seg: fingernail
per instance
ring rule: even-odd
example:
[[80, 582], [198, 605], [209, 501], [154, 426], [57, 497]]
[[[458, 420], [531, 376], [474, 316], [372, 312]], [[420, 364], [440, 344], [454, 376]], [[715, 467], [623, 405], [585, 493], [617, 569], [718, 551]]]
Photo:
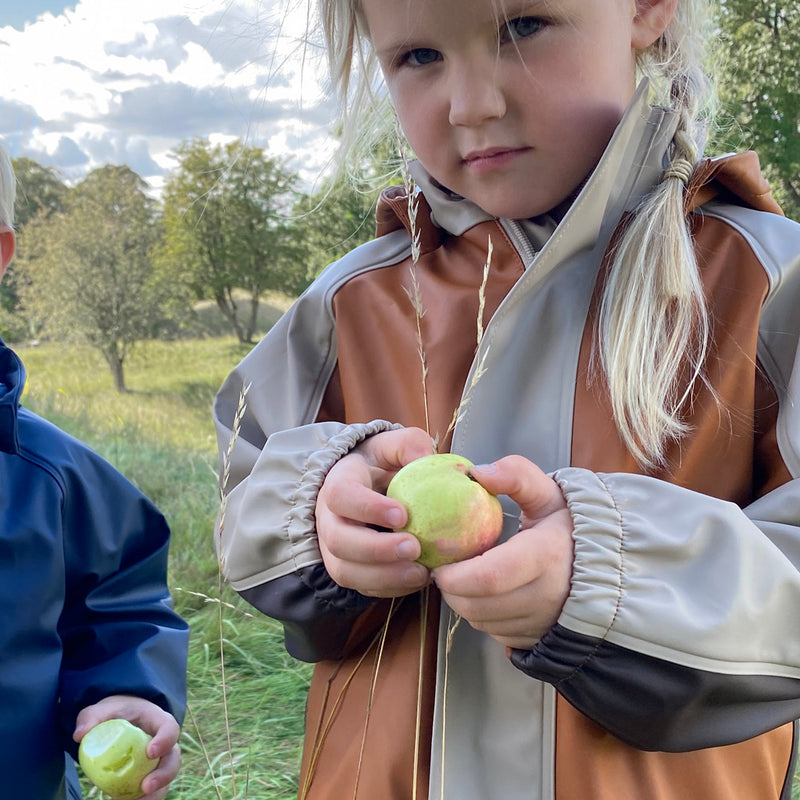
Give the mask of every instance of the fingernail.
[[395, 530], [401, 527], [403, 523], [404, 516], [401, 510], [393, 507], [386, 512], [386, 520], [389, 527]]
[[480, 464], [474, 466], [471, 470], [471, 472], [475, 472], [486, 475], [492, 474], [496, 472], [497, 468], [495, 464]]
[[405, 574], [404, 579], [407, 586], [416, 587], [422, 585], [427, 582], [428, 576], [428, 570], [420, 565], [416, 565], [413, 567], [408, 569]]
[[415, 559], [418, 555], [418, 549], [414, 542], [407, 540], [403, 540], [397, 547], [397, 553], [399, 558], [404, 560], [407, 559]]

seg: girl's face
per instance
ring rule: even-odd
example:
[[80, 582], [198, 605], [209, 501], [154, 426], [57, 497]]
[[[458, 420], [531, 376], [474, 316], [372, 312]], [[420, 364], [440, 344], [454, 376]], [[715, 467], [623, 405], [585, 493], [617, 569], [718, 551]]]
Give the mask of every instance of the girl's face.
[[495, 216], [525, 218], [545, 213], [571, 197], [598, 161], [635, 90], [635, 51], [650, 44], [660, 34], [642, 20], [659, 4], [670, 0], [362, 0], [364, 16], [403, 130], [416, 156], [437, 181]]

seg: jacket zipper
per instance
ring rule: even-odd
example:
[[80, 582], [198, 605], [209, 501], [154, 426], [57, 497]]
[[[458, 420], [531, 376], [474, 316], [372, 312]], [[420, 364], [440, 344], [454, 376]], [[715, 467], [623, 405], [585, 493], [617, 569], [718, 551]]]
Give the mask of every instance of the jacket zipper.
[[517, 220], [509, 219], [498, 220], [498, 222], [505, 231], [520, 254], [522, 258], [525, 271], [529, 268], [537, 254], [537, 251], [524, 231], [523, 227]]

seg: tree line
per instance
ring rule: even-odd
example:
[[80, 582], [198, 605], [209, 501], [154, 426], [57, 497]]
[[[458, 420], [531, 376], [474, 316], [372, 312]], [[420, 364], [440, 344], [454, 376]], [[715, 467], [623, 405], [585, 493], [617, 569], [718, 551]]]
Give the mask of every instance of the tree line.
[[[54, 170], [24, 157], [15, 160], [18, 188], [16, 219], [19, 238], [15, 263], [0, 287], [0, 335], [10, 341], [44, 336], [89, 342], [103, 353], [119, 391], [125, 391], [124, 362], [134, 342], [148, 338], [178, 336], [189, 325], [198, 300], [212, 300], [239, 341], [249, 344], [255, 335], [259, 301], [269, 289], [297, 296], [326, 264], [373, 236], [378, 169], [366, 166], [364, 184], [328, 182], [312, 195], [298, 190], [299, 179], [283, 161], [241, 141], [217, 146], [202, 138], [183, 142], [175, 151], [177, 166], [167, 177], [161, 199], [154, 201], [141, 177], [126, 166], [107, 165], [94, 170], [75, 186], [67, 186]], [[719, 79], [719, 125], [710, 132], [708, 154], [755, 148], [775, 194], [789, 216], [800, 220], [800, 72], [795, 68], [800, 56], [800, 0], [720, 0], [717, 19], [720, 45], [715, 58]], [[387, 152], [375, 153], [375, 165], [385, 161]]]
[[259, 303], [266, 291], [276, 290], [296, 297], [325, 265], [373, 235], [375, 190], [349, 184], [323, 185], [315, 195], [298, 191], [298, 178], [282, 161], [240, 141], [218, 146], [198, 138], [184, 143], [176, 149], [177, 167], [167, 176], [160, 200], [153, 199], [144, 180], [128, 166], [108, 165], [95, 169], [73, 186], [67, 186], [53, 169], [26, 158], [13, 159], [18, 186], [16, 213], [18, 244], [15, 262], [0, 287], [0, 334], [9, 341], [45, 337], [87, 342], [99, 350], [108, 364], [118, 391], [125, 391], [124, 363], [133, 344], [144, 339], [177, 337], [192, 323], [195, 305], [201, 300], [213, 300], [230, 328], [242, 344], [254, 341]]

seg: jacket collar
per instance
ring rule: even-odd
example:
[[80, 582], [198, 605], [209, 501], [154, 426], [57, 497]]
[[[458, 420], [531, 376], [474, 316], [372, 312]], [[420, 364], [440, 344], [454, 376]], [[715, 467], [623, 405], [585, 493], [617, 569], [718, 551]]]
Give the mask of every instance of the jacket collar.
[[19, 450], [17, 431], [17, 424], [20, 398], [25, 384], [26, 377], [24, 367], [18, 356], [0, 340], [0, 451], [15, 453]]

